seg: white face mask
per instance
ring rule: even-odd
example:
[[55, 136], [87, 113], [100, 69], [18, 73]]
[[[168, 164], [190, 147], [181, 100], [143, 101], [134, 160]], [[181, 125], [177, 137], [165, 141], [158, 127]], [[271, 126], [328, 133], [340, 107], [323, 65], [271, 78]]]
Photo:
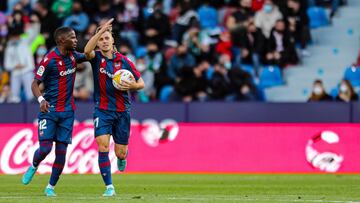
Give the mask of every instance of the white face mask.
[[341, 84], [340, 87], [340, 91], [343, 93], [347, 92], [348, 88], [345, 84]]
[[127, 10], [131, 11], [135, 9], [136, 7], [136, 5], [131, 3], [127, 3], [125, 6]]
[[321, 95], [322, 93], [323, 92], [321, 87], [317, 86], [315, 86], [313, 90], [313, 93], [316, 95]]
[[146, 65], [144, 64], [138, 64], [137, 63], [136, 68], [139, 72], [143, 72], [146, 68]]

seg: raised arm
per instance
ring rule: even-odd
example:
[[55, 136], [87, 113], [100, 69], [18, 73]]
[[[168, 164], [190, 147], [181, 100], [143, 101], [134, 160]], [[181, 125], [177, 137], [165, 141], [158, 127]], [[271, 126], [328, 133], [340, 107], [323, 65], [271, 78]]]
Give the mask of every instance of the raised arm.
[[110, 24], [112, 23], [114, 19], [112, 17], [111, 19], [107, 21], [104, 25], [102, 25], [100, 30], [92, 37], [91, 38], [86, 45], [84, 49], [84, 53], [87, 59], [89, 60], [95, 57], [95, 53], [94, 50], [96, 46], [98, 41], [103, 33], [109, 30], [111, 30], [112, 25]]

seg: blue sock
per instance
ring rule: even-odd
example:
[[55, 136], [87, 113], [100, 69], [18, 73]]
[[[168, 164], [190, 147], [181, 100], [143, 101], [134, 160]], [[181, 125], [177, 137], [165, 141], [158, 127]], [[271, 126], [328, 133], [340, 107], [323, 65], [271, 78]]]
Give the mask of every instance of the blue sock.
[[67, 144], [58, 142], [56, 142], [55, 154], [56, 156], [52, 169], [52, 171], [49, 183], [50, 185], [55, 186], [57, 182], [58, 181], [64, 167], [65, 161], [66, 156]]
[[111, 164], [109, 158], [109, 152], [99, 152], [98, 162], [100, 170], [101, 175], [105, 184], [106, 185], [110, 185], [112, 184], [111, 171]]
[[51, 151], [52, 147], [52, 141], [40, 141], [40, 147], [35, 151], [33, 159], [33, 165], [34, 167], [38, 167], [38, 166], [46, 157]]

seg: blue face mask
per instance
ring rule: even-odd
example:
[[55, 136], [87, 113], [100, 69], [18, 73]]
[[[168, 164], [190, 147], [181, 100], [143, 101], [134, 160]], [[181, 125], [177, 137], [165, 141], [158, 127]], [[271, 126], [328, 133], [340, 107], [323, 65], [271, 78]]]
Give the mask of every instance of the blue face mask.
[[269, 4], [265, 4], [263, 7], [264, 12], [269, 13], [272, 11], [273, 7], [273, 6]]
[[40, 47], [38, 48], [36, 53], [38, 54], [36, 55], [45, 55], [47, 53], [47, 49], [43, 47]]
[[225, 68], [229, 70], [230, 69], [231, 69], [232, 64], [230, 63], [232, 62], [226, 62], [224, 65]]

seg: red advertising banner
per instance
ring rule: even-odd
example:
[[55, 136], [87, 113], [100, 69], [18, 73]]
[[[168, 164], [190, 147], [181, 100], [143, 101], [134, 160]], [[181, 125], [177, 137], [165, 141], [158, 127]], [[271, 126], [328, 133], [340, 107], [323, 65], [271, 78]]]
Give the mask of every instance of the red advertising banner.
[[[133, 120], [132, 124], [129, 151], [127, 172], [188, 172], [251, 173], [303, 173], [326, 172], [360, 173], [360, 125], [354, 124], [219, 124], [193, 124], [177, 123], [172, 120], [164, 120], [159, 123], [151, 118], [140, 123]], [[38, 148], [37, 133], [37, 127], [29, 124], [1, 124], [0, 129], [1, 134], [0, 145], [0, 174], [19, 174], [25, 172], [32, 160], [34, 151]], [[97, 159], [98, 155], [97, 148], [93, 134], [93, 129], [91, 125], [78, 124], [74, 127], [72, 143], [68, 148], [64, 173], [99, 173]], [[42, 162], [38, 170], [39, 173], [50, 173], [55, 154], [53, 152]], [[112, 142], [110, 156], [112, 164], [112, 171], [116, 172], [116, 159]]]

